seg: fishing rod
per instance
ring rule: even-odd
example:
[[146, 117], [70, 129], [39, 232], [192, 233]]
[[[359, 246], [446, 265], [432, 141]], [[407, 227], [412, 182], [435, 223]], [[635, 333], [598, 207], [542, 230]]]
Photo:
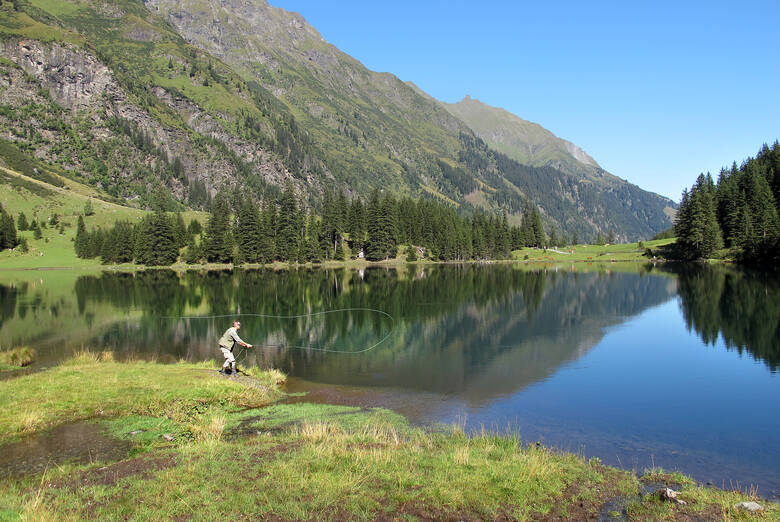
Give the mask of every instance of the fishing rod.
[[[285, 344], [265, 344], [261, 346], [295, 349], [331, 353], [358, 354], [365, 353], [374, 349], [386, 341], [394, 331], [395, 327], [395, 320], [393, 316], [385, 311], [371, 308], [342, 308], [340, 309], [328, 310], [304, 314], [288, 315], [278, 315], [246, 313], [213, 315], [203, 316], [160, 316], [160, 319], [185, 319], [190, 320], [228, 318], [243, 317], [255, 317], [275, 319], [292, 319], [317, 316], [335, 313], [355, 311], [360, 311], [376, 313], [383, 315], [391, 320], [391, 326], [384, 336], [375, 343], [368, 347], [358, 351], [333, 349], [314, 346], [291, 345]], [[246, 348], [242, 347], [242, 361], [246, 356]]]

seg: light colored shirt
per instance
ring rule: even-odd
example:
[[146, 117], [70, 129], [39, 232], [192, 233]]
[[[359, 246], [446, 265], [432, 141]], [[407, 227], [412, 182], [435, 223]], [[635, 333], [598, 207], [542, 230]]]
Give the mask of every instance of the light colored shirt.
[[236, 341], [240, 344], [246, 344], [238, 335], [235, 327], [229, 327], [225, 332], [218, 342], [220, 346], [228, 349], [232, 349]]

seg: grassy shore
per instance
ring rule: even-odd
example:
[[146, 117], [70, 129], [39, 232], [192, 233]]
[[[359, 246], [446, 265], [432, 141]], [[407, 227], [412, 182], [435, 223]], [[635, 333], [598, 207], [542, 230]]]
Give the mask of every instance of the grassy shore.
[[[281, 395], [279, 372], [254, 371], [254, 378], [226, 379], [204, 365], [182, 363], [167, 365], [142, 362], [114, 363], [109, 355], [84, 354], [46, 371], [0, 381], [0, 441], [13, 441], [59, 424], [88, 419], [101, 425], [110, 436], [131, 441], [133, 449], [119, 462], [60, 463], [45, 472], [0, 480], [0, 520], [29, 519], [40, 520], [115, 519], [126, 518], [163, 520], [183, 518], [208, 519], [250, 518], [291, 520], [348, 519], [584, 519], [596, 516], [610, 500], [623, 499], [624, 512], [629, 519], [734, 519], [755, 517], [734, 507], [748, 495], [701, 487], [685, 477], [654, 472], [643, 480], [679, 483], [685, 506], [661, 502], [651, 495], [641, 496], [641, 478], [578, 456], [524, 443], [515, 436], [484, 433], [469, 437], [457, 428], [426, 430], [410, 426], [403, 417], [386, 410], [327, 405], [270, 403]], [[778, 506], [764, 502], [763, 519], [780, 519]]]

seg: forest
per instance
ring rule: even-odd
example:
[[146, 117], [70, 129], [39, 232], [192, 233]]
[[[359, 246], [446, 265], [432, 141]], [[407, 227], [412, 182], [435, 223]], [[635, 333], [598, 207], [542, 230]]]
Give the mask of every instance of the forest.
[[343, 192], [325, 191], [320, 212], [307, 211], [292, 187], [289, 183], [278, 199], [268, 194], [260, 204], [235, 192], [216, 194], [205, 229], [196, 221], [185, 224], [180, 214], [165, 212], [162, 205], [138, 223], [118, 222], [111, 228], [86, 230], [83, 218], [79, 217], [74, 245], [77, 256], [81, 258], [100, 258], [104, 264], [132, 262], [149, 266], [168, 266], [180, 260], [188, 264], [212, 263], [261, 264], [275, 262], [306, 263], [363, 258], [372, 261], [392, 259], [404, 251], [408, 262], [423, 259], [438, 261], [508, 259], [512, 250], [528, 246], [535, 247], [553, 246], [563, 241], [553, 230], [549, 236], [545, 232], [539, 211], [530, 201], [525, 200], [521, 226], [510, 226], [505, 212], [501, 216], [477, 210], [472, 216], [461, 216], [453, 206], [430, 199], [400, 198], [374, 190], [366, 202], [357, 196], [350, 201]]
[[764, 144], [755, 158], [749, 158], [738, 167], [735, 162], [730, 169], [722, 169], [715, 184], [710, 174], [700, 174], [690, 190], [684, 190], [675, 224], [678, 254], [685, 259], [710, 258], [723, 248], [729, 249], [734, 258], [744, 263], [761, 263], [776, 266], [780, 259], [780, 145], [776, 140], [771, 148]]

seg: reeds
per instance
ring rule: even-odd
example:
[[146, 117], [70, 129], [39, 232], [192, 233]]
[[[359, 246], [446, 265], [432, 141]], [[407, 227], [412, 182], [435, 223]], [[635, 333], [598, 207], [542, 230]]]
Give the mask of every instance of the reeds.
[[36, 355], [36, 351], [32, 348], [28, 346], [21, 346], [23, 347], [18, 347], [5, 351], [0, 351], [0, 364], [5, 365], [19, 367], [24, 367], [30, 365], [35, 359]]

